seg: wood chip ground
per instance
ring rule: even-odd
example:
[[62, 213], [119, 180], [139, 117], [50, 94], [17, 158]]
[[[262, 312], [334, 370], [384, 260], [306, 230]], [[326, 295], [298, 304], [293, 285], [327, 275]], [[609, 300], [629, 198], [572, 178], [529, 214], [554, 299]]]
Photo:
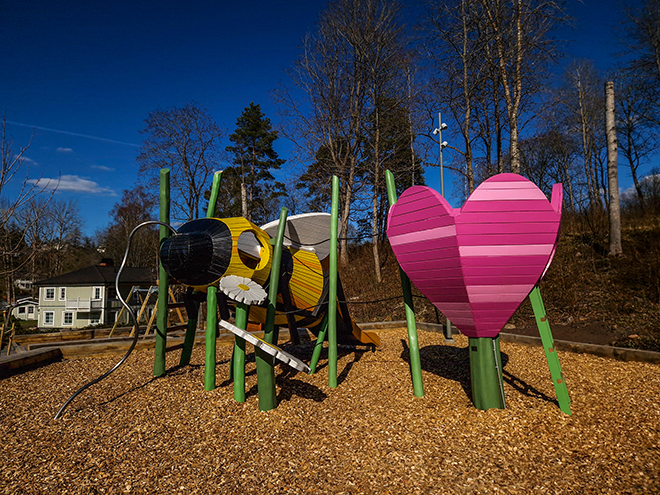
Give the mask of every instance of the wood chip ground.
[[[176, 369], [179, 352], [168, 354], [168, 374], [162, 378], [152, 378], [153, 354], [147, 350], [134, 353], [118, 371], [77, 398], [60, 421], [52, 418], [75, 389], [112, 367], [118, 358], [90, 358], [57, 363], [0, 381], [0, 494], [184, 493], [188, 494], [309, 493], [349, 494], [464, 493], [660, 493], [660, 366], [567, 353], [558, 353], [572, 400], [572, 417], [559, 411], [542, 348], [502, 343], [507, 409], [479, 411], [471, 403], [466, 337], [458, 336], [454, 345], [445, 344], [440, 334], [419, 332], [425, 396], [414, 398], [407, 359], [406, 331], [381, 332], [382, 347], [373, 353], [340, 348], [338, 389], [328, 388], [325, 353], [318, 374], [308, 375], [277, 366], [278, 409], [268, 412], [259, 412], [254, 361], [247, 362], [247, 401], [237, 404], [227, 378], [231, 346], [218, 346], [217, 389], [206, 393], [203, 384], [204, 347], [195, 348], [191, 366]], [[286, 349], [309, 362], [311, 344]]]

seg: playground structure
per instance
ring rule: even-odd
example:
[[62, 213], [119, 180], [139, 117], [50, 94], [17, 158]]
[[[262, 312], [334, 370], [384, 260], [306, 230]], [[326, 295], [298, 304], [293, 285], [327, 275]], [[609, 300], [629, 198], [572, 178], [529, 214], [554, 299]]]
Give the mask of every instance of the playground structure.
[[[402, 269], [402, 279], [408, 279], [469, 339], [469, 348], [473, 401], [477, 408], [505, 407], [498, 334], [525, 298], [529, 295], [542, 339], [561, 411], [570, 414], [570, 401], [557, 356], [538, 286], [552, 260], [558, 241], [562, 200], [562, 185], [557, 183], [553, 188], [551, 203], [532, 182], [516, 174], [500, 174], [485, 181], [471, 194], [461, 209], [453, 209], [442, 195], [427, 187], [414, 186], [405, 191], [394, 205], [392, 178], [388, 176], [391, 206], [388, 218], [387, 234], [396, 257]], [[415, 319], [408, 318], [409, 333]], [[406, 292], [407, 280], [403, 284]]]
[[[154, 369], [154, 375], [163, 376], [166, 345], [167, 299], [161, 295], [167, 293], [170, 277], [189, 288], [183, 298], [189, 319], [179, 365], [189, 364], [196, 329], [200, 302], [206, 300], [207, 308], [205, 375], [205, 390], [215, 389], [215, 343], [218, 326], [218, 310], [221, 316], [220, 325], [236, 335], [230, 375], [234, 383], [234, 398], [240, 402], [245, 401], [245, 340], [255, 345], [260, 410], [269, 410], [277, 406], [274, 382], [274, 357], [301, 371], [313, 372], [318, 362], [324, 341], [328, 336], [329, 386], [337, 387], [337, 343], [376, 346], [380, 343], [377, 335], [360, 329], [350, 317], [337, 273], [338, 179], [333, 179], [333, 205], [331, 214], [313, 213], [287, 217], [287, 209], [283, 208], [278, 221], [259, 227], [242, 217], [219, 219], [212, 216], [222, 175], [218, 172], [214, 179], [206, 218], [191, 221], [183, 225], [172, 235], [161, 226], [161, 267], [159, 277], [159, 299]], [[298, 328], [305, 326], [319, 336], [309, 366], [277, 347], [278, 327], [287, 325], [294, 343], [298, 343]], [[161, 173], [161, 200], [160, 221], [169, 224], [169, 171], [164, 169]], [[248, 321], [264, 325], [264, 339], [258, 339], [246, 332]], [[232, 310], [235, 315], [235, 325], [227, 323]]]
[[[332, 214], [312, 213], [287, 217], [287, 208], [282, 208], [279, 220], [260, 228], [242, 217], [221, 219], [213, 217], [222, 173], [215, 173], [206, 218], [190, 221], [175, 231], [169, 224], [169, 170], [162, 169], [160, 191], [160, 221], [142, 224], [160, 224], [160, 262], [155, 345], [154, 376], [164, 376], [167, 341], [170, 279], [189, 287], [183, 297], [188, 319], [179, 365], [189, 364], [198, 324], [200, 303], [206, 301], [206, 322], [204, 388], [213, 391], [216, 381], [216, 341], [219, 325], [236, 335], [229, 377], [233, 382], [235, 401], [245, 402], [245, 341], [255, 346], [259, 409], [266, 411], [277, 406], [274, 373], [274, 358], [300, 371], [314, 373], [326, 336], [328, 341], [328, 386], [337, 387], [337, 343], [380, 345], [378, 335], [362, 330], [350, 317], [337, 273], [338, 177], [332, 177]], [[401, 268], [401, 277], [406, 313], [411, 376], [415, 397], [424, 396], [417, 334], [410, 282], [414, 283], [430, 301], [468, 337], [473, 401], [478, 409], [505, 408], [498, 333], [526, 297], [530, 295], [561, 411], [570, 414], [570, 403], [538, 286], [552, 259], [557, 244], [561, 215], [562, 185], [554, 186], [551, 204], [533, 183], [516, 174], [501, 174], [483, 182], [460, 209], [453, 210], [443, 197], [428, 187], [412, 186], [397, 201], [392, 173], [386, 172], [390, 208], [387, 234]], [[287, 326], [295, 344], [301, 326], [318, 335], [309, 366], [277, 346], [279, 326]], [[86, 388], [107, 376], [125, 361], [137, 341], [139, 320], [127, 306], [135, 323], [134, 343], [121, 361], [108, 372], [77, 391], [57, 413], [58, 418], [71, 400]], [[264, 327], [263, 340], [247, 331], [249, 320]], [[234, 312], [234, 325], [227, 321]]]

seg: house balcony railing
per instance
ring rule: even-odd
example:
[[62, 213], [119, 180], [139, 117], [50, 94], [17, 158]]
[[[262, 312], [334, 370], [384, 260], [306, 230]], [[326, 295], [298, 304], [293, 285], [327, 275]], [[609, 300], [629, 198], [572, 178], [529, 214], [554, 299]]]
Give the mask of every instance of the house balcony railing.
[[87, 311], [94, 310], [102, 308], [102, 300], [95, 300], [87, 298], [78, 298], [74, 299], [67, 299], [65, 306], [67, 310]]

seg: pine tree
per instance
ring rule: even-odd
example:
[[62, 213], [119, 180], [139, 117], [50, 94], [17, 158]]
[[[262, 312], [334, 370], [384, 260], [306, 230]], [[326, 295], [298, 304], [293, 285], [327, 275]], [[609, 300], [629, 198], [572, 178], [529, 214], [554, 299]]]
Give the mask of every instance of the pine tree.
[[216, 205], [216, 213], [220, 216], [234, 215], [239, 211], [242, 216], [256, 223], [264, 223], [277, 215], [276, 206], [279, 197], [286, 195], [284, 184], [275, 180], [270, 170], [279, 170], [286, 160], [280, 159], [272, 144], [278, 137], [278, 133], [272, 129], [271, 121], [263, 113], [259, 105], [251, 102], [236, 121], [236, 130], [228, 137], [234, 145], [225, 148], [233, 155], [233, 166], [223, 173], [223, 191], [229, 195], [229, 202], [226, 197], [223, 205]]

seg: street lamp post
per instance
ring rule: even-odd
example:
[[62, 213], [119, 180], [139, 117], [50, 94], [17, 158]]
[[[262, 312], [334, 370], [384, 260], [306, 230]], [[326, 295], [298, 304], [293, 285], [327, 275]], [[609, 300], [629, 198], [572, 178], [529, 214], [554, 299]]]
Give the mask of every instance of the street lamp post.
[[[438, 136], [439, 150], [440, 180], [441, 178], [441, 196], [445, 196], [444, 178], [443, 161], [443, 149], [448, 146], [448, 142], [442, 140], [442, 130], [447, 129], [447, 124], [442, 123], [441, 114], [440, 112], [438, 115], [438, 128], [434, 129], [433, 134]], [[446, 325], [444, 329], [444, 337], [446, 342], [455, 342], [452, 336], [451, 321], [446, 317]]]

